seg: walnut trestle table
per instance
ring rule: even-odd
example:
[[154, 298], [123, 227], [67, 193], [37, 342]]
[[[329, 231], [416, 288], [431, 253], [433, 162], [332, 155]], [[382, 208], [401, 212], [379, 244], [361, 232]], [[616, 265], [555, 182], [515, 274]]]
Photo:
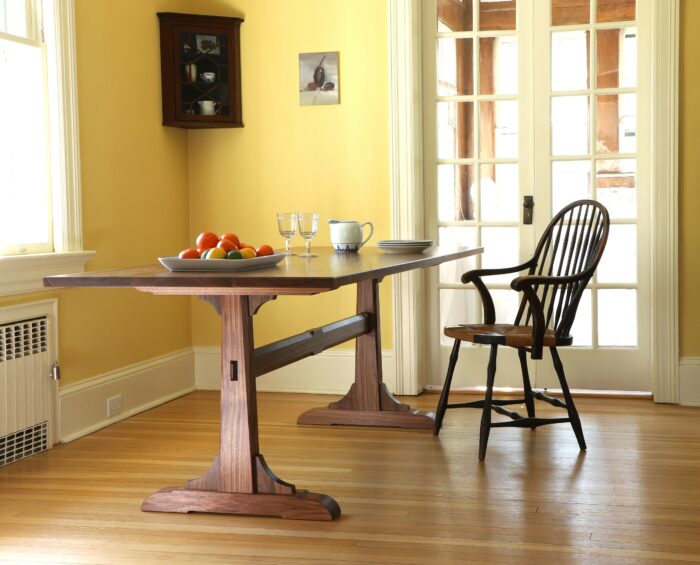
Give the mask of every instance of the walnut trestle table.
[[[338, 424], [433, 429], [434, 414], [413, 409], [394, 398], [382, 381], [378, 284], [385, 276], [431, 266], [480, 253], [483, 248], [433, 249], [421, 254], [385, 254], [369, 247], [355, 254], [335, 254], [331, 248], [319, 248], [317, 258], [287, 257], [276, 267], [236, 272], [170, 272], [159, 266], [53, 276], [44, 279], [44, 285], [50, 287], [127, 287], [162, 295], [197, 295], [213, 305], [222, 318], [221, 385], [221, 427], [220, 452], [207, 473], [181, 487], [167, 487], [147, 497], [141, 506], [144, 511], [182, 512], [206, 512], [274, 516], [299, 519], [332, 520], [340, 516], [340, 506], [329, 496], [298, 489], [275, 476], [266, 463], [259, 449], [255, 378], [259, 376], [356, 337], [355, 381], [344, 398], [325, 407], [311, 409], [300, 416], [298, 422], [302, 424]], [[357, 314], [348, 318], [255, 349], [253, 338], [253, 316], [264, 303], [281, 295], [310, 295], [333, 290], [348, 284], [357, 284]]]

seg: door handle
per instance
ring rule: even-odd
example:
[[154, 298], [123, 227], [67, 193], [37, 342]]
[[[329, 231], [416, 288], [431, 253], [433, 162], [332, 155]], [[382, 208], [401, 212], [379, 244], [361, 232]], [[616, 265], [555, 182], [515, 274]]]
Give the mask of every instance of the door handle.
[[532, 224], [533, 221], [534, 197], [529, 195], [524, 197], [523, 204], [523, 224], [528, 225]]

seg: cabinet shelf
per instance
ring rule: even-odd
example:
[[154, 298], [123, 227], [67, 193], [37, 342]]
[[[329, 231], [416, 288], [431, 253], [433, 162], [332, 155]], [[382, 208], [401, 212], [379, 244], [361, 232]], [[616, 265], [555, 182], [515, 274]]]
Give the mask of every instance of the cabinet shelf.
[[[240, 74], [240, 24], [244, 21], [239, 18], [170, 13], [158, 13], [160, 25], [163, 114], [163, 125], [184, 128], [231, 127], [242, 127], [241, 83]], [[211, 100], [221, 105], [218, 114], [200, 114], [198, 101]], [[216, 80], [212, 83], [201, 80], [201, 73], [212, 73]]]

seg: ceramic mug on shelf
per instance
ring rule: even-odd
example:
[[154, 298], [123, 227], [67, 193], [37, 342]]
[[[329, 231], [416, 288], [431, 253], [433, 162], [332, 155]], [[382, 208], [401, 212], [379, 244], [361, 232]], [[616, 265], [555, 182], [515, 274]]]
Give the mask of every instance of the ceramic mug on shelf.
[[211, 100], [203, 100], [198, 102], [200, 110], [200, 115], [214, 115], [219, 113], [221, 108], [220, 102], [216, 102]]
[[211, 83], [215, 81], [216, 75], [214, 72], [205, 72], [200, 74], [200, 76], [204, 82], [206, 82]]
[[[351, 221], [329, 220], [331, 244], [337, 253], [357, 252], [373, 235], [374, 228], [372, 222], [366, 222], [362, 223], [355, 221]], [[370, 234], [363, 240], [363, 228], [367, 225], [370, 229]]]

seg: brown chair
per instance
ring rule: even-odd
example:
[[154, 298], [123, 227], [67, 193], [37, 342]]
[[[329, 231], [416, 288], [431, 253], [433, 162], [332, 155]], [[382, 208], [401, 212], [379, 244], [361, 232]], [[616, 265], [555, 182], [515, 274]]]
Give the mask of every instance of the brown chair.
[[[482, 408], [479, 451], [479, 459], [484, 460], [491, 427], [535, 427], [548, 424], [570, 422], [582, 451], [587, 449], [579, 417], [569, 390], [557, 347], [571, 345], [573, 341], [570, 332], [581, 297], [600, 260], [607, 241], [609, 229], [609, 215], [604, 206], [592, 200], [581, 200], [568, 205], [553, 218], [539, 241], [534, 256], [525, 263], [511, 268], [471, 270], [461, 277], [462, 284], [474, 283], [483, 302], [485, 324], [468, 324], [446, 327], [444, 333], [455, 340], [450, 359], [445, 382], [436, 411], [434, 434], [438, 435], [447, 408]], [[490, 345], [491, 349], [487, 372], [487, 389], [484, 400], [455, 404], [448, 404], [449, 390], [462, 341]], [[522, 372], [524, 398], [504, 400], [493, 398], [497, 351], [499, 345], [517, 348]], [[514, 324], [496, 324], [493, 300], [481, 277], [520, 272], [527, 269], [527, 274], [514, 278], [510, 285], [513, 290], [524, 293]], [[525, 354], [531, 353], [532, 359], [542, 359], [543, 347], [549, 347], [565, 402], [531, 389]], [[535, 414], [535, 398], [567, 410], [568, 418], [538, 418]], [[526, 404], [527, 418], [506, 408], [506, 404]], [[511, 418], [507, 421], [491, 423], [491, 410]]]

